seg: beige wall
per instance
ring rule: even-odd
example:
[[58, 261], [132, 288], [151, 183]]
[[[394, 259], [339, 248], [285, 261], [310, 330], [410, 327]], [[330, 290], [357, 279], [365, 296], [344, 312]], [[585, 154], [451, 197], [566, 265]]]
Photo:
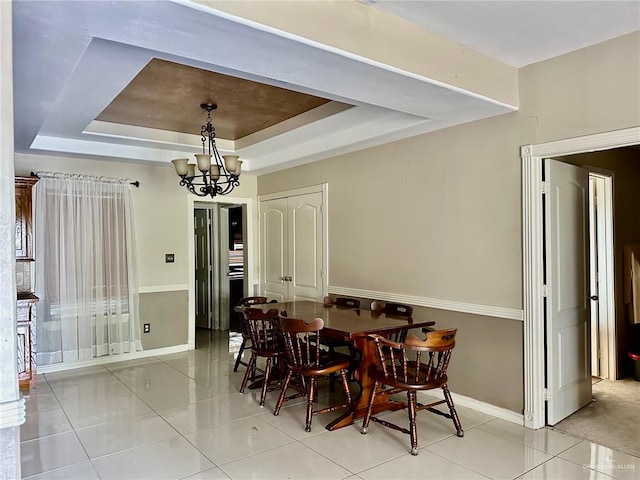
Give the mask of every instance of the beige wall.
[[616, 337], [618, 349], [618, 377], [623, 377], [632, 373], [627, 370], [627, 362], [626, 355], [631, 345], [632, 327], [628, 321], [623, 300], [623, 246], [633, 244], [640, 244], [640, 147], [632, 147], [556, 158], [565, 162], [585, 167], [595, 167], [613, 172], [614, 196], [614, 265], [616, 316]]
[[[521, 308], [519, 165], [517, 155], [518, 143], [508, 115], [414, 138], [258, 178], [259, 193], [263, 194], [324, 182], [329, 183], [329, 285], [348, 287], [480, 304]], [[495, 143], [494, 131], [512, 132], [502, 141]]]
[[[521, 108], [518, 112], [463, 125], [258, 178], [259, 195], [325, 182], [329, 183], [329, 285], [521, 309], [522, 305], [521, 190], [520, 145], [620, 129], [640, 125], [640, 32], [521, 69], [519, 75]], [[442, 326], [458, 323], [461, 327], [455, 358], [466, 359], [465, 370], [455, 382], [454, 391], [522, 413], [523, 407], [523, 342], [522, 323], [515, 321], [459, 314]], [[488, 386], [496, 385], [499, 393]]]
[[627, 128], [640, 125], [640, 31], [520, 69], [519, 79], [522, 144], [539, 143]]
[[186, 326], [188, 295], [186, 291], [172, 291], [168, 292], [144, 293], [139, 296], [140, 324], [150, 323], [150, 332], [142, 335], [143, 350], [187, 344], [188, 332]]

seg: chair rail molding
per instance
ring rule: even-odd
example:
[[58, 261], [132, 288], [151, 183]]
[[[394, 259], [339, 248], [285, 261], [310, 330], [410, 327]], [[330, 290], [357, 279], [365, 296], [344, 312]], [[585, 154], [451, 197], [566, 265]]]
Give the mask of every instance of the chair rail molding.
[[469, 303], [425, 297], [400, 294], [351, 288], [336, 286], [329, 286], [329, 292], [333, 294], [340, 294], [355, 297], [369, 298], [387, 301], [404, 303], [416, 306], [420, 306], [486, 316], [522, 321], [524, 312], [520, 309], [496, 306]]
[[138, 290], [138, 294], [153, 293], [157, 293], [175, 291], [187, 291], [189, 288], [189, 284], [183, 284], [161, 285], [144, 286], [140, 286]]
[[558, 156], [606, 150], [640, 144], [640, 126], [625, 129], [543, 143], [521, 146], [522, 176], [523, 267], [524, 375], [524, 426], [536, 429], [546, 426], [546, 406], [544, 398], [546, 367], [546, 360], [544, 352], [545, 339], [544, 288], [543, 264], [544, 260], [542, 186], [543, 159]]

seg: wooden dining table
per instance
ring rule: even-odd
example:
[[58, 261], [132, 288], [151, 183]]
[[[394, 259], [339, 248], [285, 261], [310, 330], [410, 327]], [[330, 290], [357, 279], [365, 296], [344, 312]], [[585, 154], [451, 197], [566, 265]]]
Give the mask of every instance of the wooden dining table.
[[[386, 336], [403, 330], [433, 326], [436, 322], [388, 315], [373, 311], [333, 306], [327, 306], [322, 303], [310, 301], [294, 301], [289, 302], [254, 305], [250, 308], [259, 308], [265, 311], [273, 308], [278, 309], [281, 315], [304, 320], [308, 322], [316, 318], [322, 318], [324, 322], [324, 327], [320, 335], [350, 342], [354, 348], [360, 352], [361, 359], [354, 372], [354, 378], [360, 386], [360, 394], [354, 397], [350, 410], [326, 426], [327, 430], [334, 430], [351, 424], [357, 419], [364, 417], [374, 382], [369, 375], [370, 365], [379, 363], [374, 342], [369, 339], [367, 335], [376, 334]], [[381, 393], [376, 396], [373, 408], [373, 413], [404, 408], [404, 403], [392, 400], [386, 395]]]

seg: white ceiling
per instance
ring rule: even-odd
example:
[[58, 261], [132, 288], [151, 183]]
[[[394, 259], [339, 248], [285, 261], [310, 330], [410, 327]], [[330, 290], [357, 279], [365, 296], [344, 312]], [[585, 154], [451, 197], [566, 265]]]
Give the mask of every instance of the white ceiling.
[[557, 56], [635, 31], [640, 28], [640, 1], [600, 0], [564, 0], [558, 1], [528, 0], [506, 0], [496, 1], [474, 0], [466, 1], [362, 0], [362, 2], [398, 16], [439, 35], [516, 67], [521, 67]]
[[[152, 58], [159, 58], [353, 104], [352, 108], [295, 128], [273, 128], [233, 142], [218, 140], [220, 151], [236, 151], [252, 173], [264, 173], [515, 110], [514, 106], [361, 58], [257, 25], [188, 1], [59, 2], [18, 0], [13, 2], [15, 146], [17, 152], [47, 153], [82, 158], [117, 159], [125, 161], [165, 162], [199, 150], [200, 136], [93, 121], [99, 114]], [[640, 29], [639, 2], [452, 2], [367, 0], [362, 3], [400, 15], [440, 35], [511, 64], [519, 66]]]

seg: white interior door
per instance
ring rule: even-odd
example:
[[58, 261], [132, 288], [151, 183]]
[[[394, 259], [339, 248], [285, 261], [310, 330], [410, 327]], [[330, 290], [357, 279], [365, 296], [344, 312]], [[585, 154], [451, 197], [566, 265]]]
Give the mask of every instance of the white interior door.
[[591, 310], [592, 366], [597, 363], [597, 369], [592, 371], [593, 375], [602, 378], [616, 378], [612, 374], [612, 368], [615, 363], [615, 344], [615, 318], [613, 264], [613, 219], [611, 215], [612, 176], [605, 174], [590, 172], [590, 241], [594, 243], [590, 247], [591, 253], [590, 257], [592, 277], [591, 300]]
[[270, 300], [275, 299], [279, 301], [286, 301], [288, 294], [288, 284], [286, 278], [288, 274], [286, 269], [288, 260], [287, 253], [287, 244], [288, 240], [287, 227], [288, 220], [287, 205], [287, 198], [272, 199], [260, 202], [261, 254], [261, 269], [260, 274], [263, 295]]
[[546, 232], [545, 239], [547, 297], [546, 308], [546, 330], [547, 352], [546, 364], [548, 397], [547, 408], [547, 423], [552, 426], [591, 401], [590, 320], [588, 249], [588, 171], [572, 165], [545, 159], [545, 180], [549, 186], [545, 201]]
[[288, 198], [288, 227], [289, 231], [288, 266], [288, 276], [289, 300], [303, 300], [320, 301], [323, 295], [322, 280], [322, 230], [323, 226], [322, 217], [322, 194], [318, 192]]
[[209, 217], [207, 209], [196, 209], [194, 212], [194, 223], [195, 229], [194, 233], [195, 253], [195, 280], [196, 286], [195, 290], [196, 308], [196, 326], [202, 328], [211, 329], [211, 303], [210, 260]]
[[230, 297], [229, 257], [229, 213], [227, 205], [218, 204], [217, 231], [218, 240], [216, 243], [218, 247], [217, 255], [218, 263], [217, 273], [218, 277], [218, 319], [215, 330], [228, 330], [230, 325], [230, 316], [231, 312]]
[[600, 377], [600, 357], [599, 353], [600, 349], [599, 340], [599, 315], [597, 297], [598, 299], [598, 252], [597, 248], [598, 244], [597, 239], [598, 225], [596, 213], [597, 192], [596, 185], [596, 179], [589, 176], [589, 248], [590, 292], [591, 296], [590, 313], [591, 363], [591, 375], [595, 377]]

